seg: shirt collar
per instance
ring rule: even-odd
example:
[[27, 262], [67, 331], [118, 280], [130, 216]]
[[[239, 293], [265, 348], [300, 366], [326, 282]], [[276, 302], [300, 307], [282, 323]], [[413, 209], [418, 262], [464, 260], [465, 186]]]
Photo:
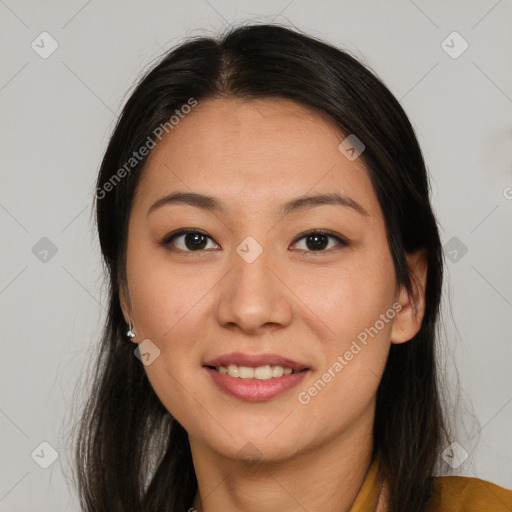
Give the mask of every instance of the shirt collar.
[[349, 512], [374, 512], [376, 507], [378, 497], [380, 488], [379, 473], [379, 456], [377, 455], [373, 460], [368, 470], [362, 485]]

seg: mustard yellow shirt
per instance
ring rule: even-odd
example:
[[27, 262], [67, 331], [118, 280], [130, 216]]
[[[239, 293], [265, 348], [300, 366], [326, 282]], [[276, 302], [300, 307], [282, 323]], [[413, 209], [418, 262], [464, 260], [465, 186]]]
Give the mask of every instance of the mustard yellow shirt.
[[[493, 483], [478, 478], [455, 476], [441, 476], [435, 478], [435, 484], [434, 493], [427, 508], [428, 512], [512, 512], [512, 490], [504, 488]], [[378, 470], [380, 465], [378, 456], [371, 464], [365, 479], [350, 512], [375, 512], [380, 486]]]

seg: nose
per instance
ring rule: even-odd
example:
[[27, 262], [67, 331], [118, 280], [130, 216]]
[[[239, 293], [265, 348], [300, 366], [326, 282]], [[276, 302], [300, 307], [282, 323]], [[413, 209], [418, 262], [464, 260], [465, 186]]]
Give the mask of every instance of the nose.
[[231, 270], [219, 284], [220, 290], [217, 305], [217, 318], [220, 325], [232, 329], [237, 328], [249, 334], [263, 334], [268, 331], [272, 332], [290, 324], [293, 314], [293, 303], [291, 299], [292, 293], [286, 283], [286, 277], [279, 271], [270, 251], [264, 249], [262, 253], [252, 262], [247, 261], [236, 252], [231, 259]]

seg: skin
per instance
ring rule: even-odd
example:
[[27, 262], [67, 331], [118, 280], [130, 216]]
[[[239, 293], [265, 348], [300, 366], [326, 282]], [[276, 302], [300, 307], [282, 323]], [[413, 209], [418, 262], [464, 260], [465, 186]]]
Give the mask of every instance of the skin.
[[[231, 98], [201, 101], [152, 151], [135, 195], [130, 218], [127, 252], [127, 283], [119, 290], [125, 322], [133, 321], [136, 343], [149, 338], [161, 353], [145, 370], [150, 382], [163, 404], [188, 432], [199, 491], [192, 506], [199, 511], [289, 512], [298, 510], [349, 511], [370, 465], [376, 392], [391, 344], [407, 342], [418, 332], [423, 317], [426, 256], [423, 250], [407, 256], [414, 285], [412, 294], [397, 285], [382, 213], [362, 159], [348, 160], [337, 147], [346, 138], [333, 123], [314, 111], [284, 98], [244, 100]], [[271, 400], [254, 402], [234, 398], [220, 391], [202, 365], [206, 360], [234, 351], [253, 353], [273, 352], [306, 364], [310, 370], [300, 385]], [[351, 342], [391, 307], [399, 302], [401, 309], [306, 406], [298, 401], [297, 394], [307, 389], [350, 348]], [[283, 216], [278, 208], [288, 200], [321, 192], [338, 192], [350, 197], [366, 210], [366, 216], [344, 205], [319, 205]], [[147, 214], [152, 204], [173, 191], [194, 192], [217, 197], [226, 204], [226, 210], [213, 212], [184, 204], [166, 205]], [[193, 251], [181, 235], [165, 248], [164, 237], [178, 228], [195, 228], [208, 233], [203, 251]], [[328, 237], [328, 246], [319, 251], [300, 234], [313, 229], [326, 229], [347, 239], [347, 247]], [[248, 235], [254, 238], [264, 250], [253, 263], [246, 262], [235, 250]]]

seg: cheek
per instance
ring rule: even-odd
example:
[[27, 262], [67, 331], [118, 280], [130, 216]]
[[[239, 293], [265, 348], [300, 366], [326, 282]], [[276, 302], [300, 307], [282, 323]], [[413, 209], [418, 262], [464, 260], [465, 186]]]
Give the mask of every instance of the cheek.
[[190, 410], [197, 408], [197, 401], [193, 398], [196, 394], [190, 384], [190, 376], [199, 373], [197, 357], [197, 340], [204, 339], [204, 316], [209, 296], [204, 294], [213, 287], [214, 280], [209, 284], [207, 279], [201, 279], [196, 272], [195, 277], [182, 271], [159, 256], [139, 250], [129, 262], [128, 275], [137, 326], [136, 332], [138, 339], [149, 339], [158, 347], [159, 355], [150, 365], [144, 367], [152, 387], [162, 403], [179, 420], [186, 421]]
[[385, 367], [390, 346], [391, 318], [387, 318], [387, 322], [380, 319], [380, 314], [385, 314], [388, 304], [367, 296], [357, 287], [353, 290], [333, 295], [331, 316], [324, 319], [334, 333], [321, 340], [318, 348], [323, 352], [322, 363], [306, 386], [302, 386], [298, 391], [298, 401], [305, 407], [305, 411], [317, 410], [316, 418], [309, 418], [312, 429], [314, 423], [318, 429], [325, 429], [325, 423], [331, 425], [334, 430], [364, 413], [373, 401]]
[[197, 266], [183, 264], [179, 265], [173, 264], [163, 249], [153, 247], [149, 244], [142, 243], [129, 252], [127, 269], [131, 295], [134, 306], [134, 314], [140, 328], [144, 330], [145, 336], [161, 344], [172, 338], [175, 331], [180, 329], [182, 322], [189, 320], [189, 317], [199, 310], [202, 297], [214, 285], [214, 277], [205, 270], [203, 276]]
[[[369, 252], [360, 251], [346, 257], [340, 265], [322, 268], [313, 266], [295, 279], [294, 291], [305, 305], [303, 318], [311, 318], [312, 322], [316, 321], [318, 325], [322, 323], [329, 338], [335, 340], [334, 346], [341, 348], [360, 333], [374, 324], [392, 305], [394, 296], [394, 271], [391, 257], [379, 257]], [[390, 331], [387, 323], [384, 332]]]
[[[370, 402], [375, 393], [385, 366], [390, 345], [389, 341], [394, 313], [386, 314], [393, 302], [395, 281], [393, 261], [384, 244], [382, 253], [371, 251], [359, 251], [345, 261], [345, 265], [322, 272], [305, 272], [297, 295], [307, 297], [306, 305], [313, 310], [315, 317], [311, 324], [318, 334], [320, 330], [325, 334], [318, 337], [323, 354], [322, 364], [317, 370], [317, 374], [308, 387], [300, 389], [303, 393], [301, 404], [308, 401], [319, 409], [335, 423], [339, 420], [359, 414]], [[340, 403], [340, 408], [332, 407], [332, 403]], [[304, 308], [304, 319], [308, 308]]]

